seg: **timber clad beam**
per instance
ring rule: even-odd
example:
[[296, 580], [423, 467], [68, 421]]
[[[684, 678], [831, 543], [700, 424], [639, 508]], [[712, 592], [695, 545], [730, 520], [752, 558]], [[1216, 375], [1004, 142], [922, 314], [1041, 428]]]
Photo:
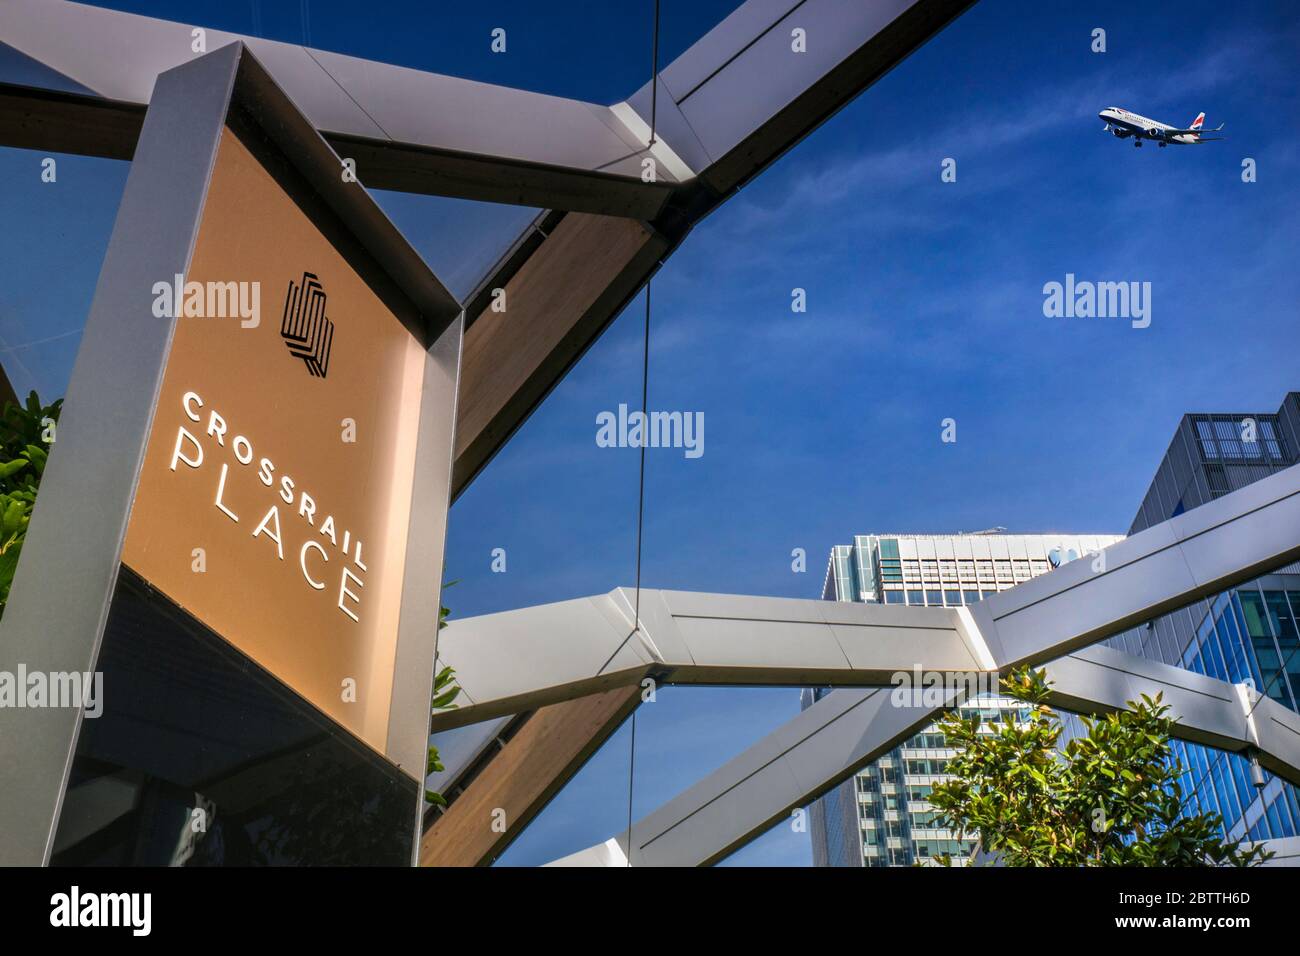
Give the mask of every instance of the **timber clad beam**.
[[68, 153], [129, 161], [133, 156], [144, 120], [145, 106], [85, 95], [38, 89], [0, 82], [0, 146]]
[[[322, 131], [322, 135], [337, 154], [355, 160], [360, 178], [368, 188], [595, 213], [649, 220], [661, 214], [675, 187], [669, 182], [647, 183], [621, 175], [537, 164], [505, 157], [486, 157], [452, 150], [393, 143], [379, 139]], [[40, 89], [0, 82], [0, 145], [130, 161], [142, 126], [146, 107], [142, 104], [111, 100], [93, 95]]]
[[[611, 211], [638, 191], [653, 205], [665, 195], [667, 188], [641, 180], [641, 158], [648, 148], [609, 107], [377, 62], [289, 43], [227, 32], [204, 26], [206, 49], [214, 51], [234, 42], [244, 42], [322, 135], [387, 143], [414, 176], [427, 164], [436, 171], [448, 156], [458, 155], [473, 163], [465, 168], [475, 190], [499, 188], [499, 180], [528, 179], [529, 170], [538, 170], [532, 202], [551, 207], [562, 198], [543, 199], [557, 172], [571, 172], [574, 182], [589, 176], [584, 202], [596, 202], [613, 190]], [[196, 58], [190, 25], [58, 0], [5, 0], [0, 5], [0, 80], [78, 91], [142, 107], [149, 102], [157, 75]], [[658, 180], [677, 181], [669, 169], [662, 169]]]
[[[616, 729], [639, 703], [640, 686], [620, 688], [542, 708], [532, 714], [481, 772], [467, 783], [464, 790], [424, 833], [420, 850], [420, 866], [489, 866]], [[498, 809], [504, 811], [504, 820], [494, 828], [494, 822], [501, 819]]]
[[669, 249], [669, 241], [638, 220], [570, 212], [505, 284], [505, 312], [493, 312], [491, 304], [471, 321], [463, 346], [453, 485], [453, 495], [464, 488], [587, 349], [639, 288]]
[[647, 183], [621, 175], [537, 164], [503, 157], [486, 157], [445, 149], [394, 144], [380, 139], [324, 134], [339, 155], [354, 158], [368, 187], [414, 193], [652, 220], [660, 213], [675, 188], [668, 182]]

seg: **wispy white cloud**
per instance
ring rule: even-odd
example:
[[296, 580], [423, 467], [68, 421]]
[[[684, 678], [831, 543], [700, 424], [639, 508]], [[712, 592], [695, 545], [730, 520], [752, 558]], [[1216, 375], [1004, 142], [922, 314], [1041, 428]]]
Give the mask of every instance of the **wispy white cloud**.
[[[937, 175], [935, 143], [960, 143], [962, 156], [970, 159], [1005, 152], [1012, 147], [1053, 135], [1070, 135], [1083, 118], [1093, 118], [1106, 104], [1141, 103], [1146, 110], [1183, 108], [1189, 98], [1229, 83], [1284, 73], [1291, 61], [1285, 36], [1244, 33], [1224, 39], [1216, 39], [1202, 52], [1190, 55], [1186, 65], [1172, 71], [1153, 65], [1149, 79], [1132, 76], [1111, 84], [1094, 77], [1080, 77], [1052, 86], [1043, 84], [1010, 111], [989, 115], [948, 117], [926, 132], [879, 150], [833, 156], [820, 164], [804, 163], [776, 205], [762, 205], [743, 192], [733, 203], [738, 207], [729, 218], [729, 235], [741, 235], [776, 224], [797, 224], [802, 218], [815, 226], [815, 211], [833, 208], [839, 212], [860, 209], [865, 220], [889, 227], [933, 224], [937, 219], [920, 212], [880, 205], [897, 187]], [[964, 189], [999, 189], [1015, 185], [1019, 176], [1012, 169], [1003, 176], [968, 185]], [[875, 201], [865, 204], [856, 201], [868, 197]]]

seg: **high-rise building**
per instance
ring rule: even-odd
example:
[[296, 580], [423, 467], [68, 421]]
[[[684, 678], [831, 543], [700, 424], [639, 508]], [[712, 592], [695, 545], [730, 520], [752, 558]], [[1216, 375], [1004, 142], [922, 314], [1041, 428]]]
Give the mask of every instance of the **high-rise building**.
[[[1294, 564], [1140, 626], [1106, 641], [1115, 648], [1235, 683], [1245, 682], [1286, 706], [1300, 711], [1300, 647], [1300, 564]], [[1287, 394], [1276, 413], [1187, 414], [1182, 419], [1129, 531], [1133, 534], [1300, 462], [1300, 391]], [[1271, 839], [1300, 835], [1300, 807], [1296, 788], [1264, 772], [1262, 786], [1256, 786], [1247, 757], [1175, 741], [1175, 750], [1186, 770], [1180, 785], [1188, 796], [1188, 812], [1219, 812], [1226, 838]]]
[[[859, 535], [852, 544], [832, 548], [823, 594], [825, 600], [954, 607], [972, 604], [991, 593], [1007, 589], [1069, 561], [1109, 546], [1122, 536], [1059, 534], [1016, 535], [982, 533], [949, 535]], [[974, 842], [936, 824], [936, 811], [927, 799], [934, 784], [950, 779], [945, 766], [954, 753], [935, 726], [931, 724], [815, 802], [810, 813], [815, 866], [903, 866], [947, 853], [958, 863], [972, 853]], [[1024, 713], [1021, 702], [989, 694], [971, 698], [962, 705], [964, 712], [979, 711], [985, 725]], [[805, 708], [829, 692], [830, 688], [807, 688], [800, 699]]]

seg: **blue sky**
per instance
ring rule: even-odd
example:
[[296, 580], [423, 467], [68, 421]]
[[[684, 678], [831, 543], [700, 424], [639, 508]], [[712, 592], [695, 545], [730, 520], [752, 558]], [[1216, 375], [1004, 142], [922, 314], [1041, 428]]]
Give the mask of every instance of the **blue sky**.
[[[1271, 411], [1300, 381], [1296, 368], [1300, 143], [1294, 67], [1300, 32], [1294, 5], [1280, 2], [1045, 4], [1028, 0], [984, 0], [700, 224], [654, 280], [650, 382], [651, 408], [705, 412], [707, 453], [694, 461], [669, 448], [648, 453], [643, 578], [645, 586], [817, 597], [829, 547], [864, 532], [948, 532], [1002, 525], [1013, 531], [1124, 532], [1182, 413], [1197, 410]], [[595, 415], [640, 400], [642, 302], [638, 300], [608, 331], [453, 509], [448, 545], [449, 603], [456, 617], [603, 592], [633, 582], [636, 554], [637, 451], [595, 446]], [[421, 3], [312, 3], [305, 7], [313, 46], [607, 104], [623, 98], [648, 78], [650, 4], [496, 3], [453, 14]], [[53, 394], [65, 385], [126, 172], [123, 163], [61, 158], [58, 187], [41, 186], [34, 153], [0, 149], [4, 229], [0, 235], [0, 357], [18, 385]], [[633, 815], [641, 816], [798, 711], [795, 691], [670, 688], [638, 713]], [[629, 728], [625, 725], [506, 854], [503, 863], [537, 864], [603, 840], [627, 824]], [[438, 272], [460, 291], [528, 211], [383, 193], [379, 200]], [[1152, 326], [1135, 330], [1122, 320], [1044, 318], [1042, 286], [1069, 273], [1082, 279], [1152, 282]], [[113, 0], [100, 5], [302, 42], [302, 3]], [[1230, 139], [1202, 147], [1139, 150], [1102, 133], [1097, 111], [1113, 104], [1180, 125], [1203, 111]], [[664, 0], [662, 51], [667, 61], [724, 15], [732, 4]], [[731, 862], [798, 865], [810, 863], [809, 839], [781, 824]], [[506, 27], [510, 52], [490, 54], [488, 31]], [[808, 312], [790, 313], [791, 288], [807, 289]], [[1092, 28], [1107, 29], [1108, 53], [1090, 52]], [[490, 573], [491, 550], [506, 548], [508, 572]], [[1242, 158], [1257, 160], [1258, 183], [1241, 183]], [[958, 442], [940, 442], [940, 420], [956, 419]], [[940, 162], [957, 160], [957, 183], [940, 183]], [[807, 550], [808, 572], [792, 573], [790, 551]]]

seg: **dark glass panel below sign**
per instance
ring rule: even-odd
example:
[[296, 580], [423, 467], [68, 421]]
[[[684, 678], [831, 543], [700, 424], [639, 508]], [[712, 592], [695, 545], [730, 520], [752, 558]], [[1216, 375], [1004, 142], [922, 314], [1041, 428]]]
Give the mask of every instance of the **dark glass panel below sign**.
[[[410, 865], [419, 785], [123, 567], [114, 598], [98, 664], [103, 676], [103, 715], [84, 720], [57, 833], [53, 865]], [[206, 833], [193, 822], [206, 819]]]

